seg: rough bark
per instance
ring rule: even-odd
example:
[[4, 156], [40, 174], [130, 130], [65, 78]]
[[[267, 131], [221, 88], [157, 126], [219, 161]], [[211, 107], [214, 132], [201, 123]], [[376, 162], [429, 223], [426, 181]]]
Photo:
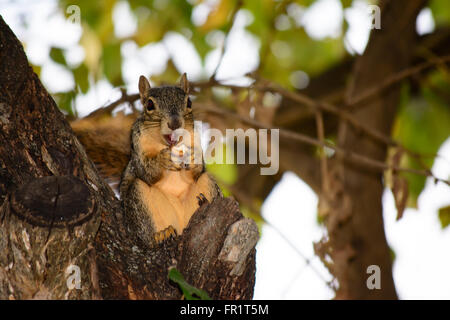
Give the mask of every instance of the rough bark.
[[[338, 157], [332, 163], [332, 168], [327, 177], [330, 184], [330, 192], [321, 196], [321, 200], [327, 201], [331, 211], [325, 219], [329, 237], [316, 247], [337, 279], [338, 287], [336, 298], [341, 299], [396, 299], [397, 296], [392, 276], [392, 263], [389, 248], [386, 241], [383, 224], [381, 199], [383, 191], [382, 173], [374, 172]], [[355, 65], [351, 83], [347, 92], [348, 99], [382, 81], [387, 75], [396, 73], [409, 65], [413, 56], [413, 48], [417, 38], [415, 30], [416, 17], [427, 1], [387, 0], [381, 2], [381, 30], [373, 30], [368, 46], [363, 56], [358, 58]], [[360, 123], [389, 135], [399, 100], [400, 85], [396, 85], [373, 98], [362, 107], [356, 109], [353, 114]], [[341, 121], [338, 131], [338, 144], [348, 150], [382, 161], [386, 158], [387, 146], [377, 142]], [[366, 283], [368, 277], [367, 268], [371, 265], [378, 265], [381, 271], [381, 289], [369, 290]]]
[[[218, 198], [211, 203], [205, 204], [195, 213], [188, 227], [181, 236], [156, 248], [150, 248], [141, 243], [124, 228], [121, 204], [108, 185], [103, 181], [53, 100], [43, 87], [29, 65], [20, 43], [0, 16], [0, 161], [0, 299], [180, 299], [182, 295], [178, 287], [168, 279], [168, 267], [176, 267], [192, 285], [202, 288], [214, 299], [250, 299], [253, 294], [255, 270], [255, 248], [258, 232], [254, 221], [243, 218], [235, 200]], [[81, 289], [74, 288], [67, 283], [76, 273], [75, 268], [79, 268]]]

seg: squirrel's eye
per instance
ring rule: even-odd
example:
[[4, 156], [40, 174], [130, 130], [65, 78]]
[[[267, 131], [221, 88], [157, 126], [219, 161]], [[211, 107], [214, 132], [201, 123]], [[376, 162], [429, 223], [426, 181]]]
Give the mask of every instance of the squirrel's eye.
[[191, 98], [188, 98], [187, 103], [187, 108], [191, 108], [192, 107], [192, 103], [190, 99]]
[[151, 111], [155, 109], [154, 103], [150, 98], [147, 103], [146, 108], [147, 111]]

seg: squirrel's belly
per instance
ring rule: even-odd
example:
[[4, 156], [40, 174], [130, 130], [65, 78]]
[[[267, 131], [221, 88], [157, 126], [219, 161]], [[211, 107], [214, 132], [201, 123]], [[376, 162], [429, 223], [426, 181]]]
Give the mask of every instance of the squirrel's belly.
[[212, 200], [211, 183], [209, 176], [205, 173], [200, 176], [196, 182], [188, 175], [189, 171], [184, 173], [172, 175], [166, 175], [159, 181], [155, 185], [149, 186], [139, 179], [138, 185], [142, 200], [151, 218], [156, 231], [160, 231], [172, 225], [177, 231], [180, 235], [189, 222], [191, 217], [199, 205], [197, 196], [201, 193], [210, 201]]
[[190, 217], [196, 209], [191, 206], [193, 205], [186, 205], [186, 198], [192, 197], [192, 188], [195, 184], [192, 176], [189, 171], [182, 170], [180, 171], [168, 171], [164, 173], [162, 178], [150, 188], [153, 192], [154, 196], [148, 199], [147, 206], [150, 210], [153, 222], [157, 231], [163, 230], [164, 229], [171, 225], [176, 229], [178, 234], [181, 234], [184, 228], [186, 227]]
[[180, 204], [180, 201], [175, 197], [162, 191], [154, 186], [149, 186], [144, 181], [137, 179], [137, 186], [141, 201], [146, 209], [147, 213], [151, 219], [155, 231], [161, 231], [171, 225], [179, 232], [182, 231], [183, 219], [180, 219], [180, 213], [182, 216], [183, 209]]

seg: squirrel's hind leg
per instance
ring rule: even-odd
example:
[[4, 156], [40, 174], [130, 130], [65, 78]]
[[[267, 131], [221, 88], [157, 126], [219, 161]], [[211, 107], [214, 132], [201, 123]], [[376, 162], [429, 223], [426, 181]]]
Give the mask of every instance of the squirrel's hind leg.
[[179, 224], [175, 212], [175, 208], [165, 194], [155, 187], [147, 185], [145, 182], [139, 179], [134, 179], [131, 183], [123, 199], [125, 211], [132, 231], [142, 240], [149, 245], [159, 244], [169, 239], [176, 237]]
[[190, 188], [184, 199], [183, 203], [185, 208], [183, 229], [187, 226], [191, 217], [198, 208], [203, 204], [207, 202], [211, 202], [215, 198], [216, 194], [215, 189], [215, 183], [206, 172], [202, 174], [197, 180]]

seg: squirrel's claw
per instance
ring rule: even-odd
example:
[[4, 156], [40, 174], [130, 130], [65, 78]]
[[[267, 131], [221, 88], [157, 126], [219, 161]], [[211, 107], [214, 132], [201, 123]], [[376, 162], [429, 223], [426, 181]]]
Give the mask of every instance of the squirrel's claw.
[[170, 226], [165, 229], [155, 233], [153, 236], [156, 244], [160, 244], [168, 240], [174, 239], [177, 235], [177, 233], [173, 226]]
[[197, 198], [199, 206], [203, 206], [202, 205], [209, 202], [208, 200], [203, 193], [201, 193], [195, 198]]

